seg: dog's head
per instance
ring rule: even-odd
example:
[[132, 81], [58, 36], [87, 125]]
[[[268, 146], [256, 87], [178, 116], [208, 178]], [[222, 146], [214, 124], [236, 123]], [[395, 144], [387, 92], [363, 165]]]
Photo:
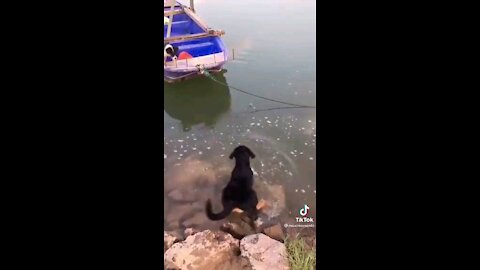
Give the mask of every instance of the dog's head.
[[167, 44], [164, 48], [164, 55], [168, 55], [169, 56], [173, 59], [177, 59], [178, 51], [178, 47], [174, 46], [170, 44]]
[[231, 159], [236, 158], [240, 156], [247, 156], [253, 159], [254, 157], [255, 159], [255, 154], [247, 147], [243, 145], [239, 145], [241, 146], [236, 147], [229, 157]]

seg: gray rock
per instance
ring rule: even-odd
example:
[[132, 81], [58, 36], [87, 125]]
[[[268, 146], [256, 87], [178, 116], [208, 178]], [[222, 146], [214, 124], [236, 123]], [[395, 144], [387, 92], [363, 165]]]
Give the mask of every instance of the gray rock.
[[271, 238], [264, 234], [260, 233], [259, 234], [251, 235], [244, 237], [240, 242], [240, 246], [241, 256], [246, 257], [254, 270], [290, 270], [286, 249], [284, 244]]
[[236, 269], [232, 266], [238, 261], [239, 246], [239, 241], [235, 239], [229, 234], [222, 232], [213, 232], [209, 230], [206, 230], [187, 237], [184, 241], [176, 243], [167, 250], [164, 255], [164, 265], [169, 265], [183, 269], [207, 270], [220, 269]]
[[164, 252], [170, 248], [174, 243], [184, 240], [180, 233], [176, 231], [164, 231]]
[[164, 270], [182, 270], [182, 269], [171, 263], [165, 263], [164, 266]]

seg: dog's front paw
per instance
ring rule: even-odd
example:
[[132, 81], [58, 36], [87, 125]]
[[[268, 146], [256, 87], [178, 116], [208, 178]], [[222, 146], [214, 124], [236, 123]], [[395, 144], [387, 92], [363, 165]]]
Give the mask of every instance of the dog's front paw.
[[268, 206], [266, 201], [263, 199], [261, 199], [257, 204], [256, 208], [258, 209], [256, 210], [262, 210], [262, 209], [267, 207]]

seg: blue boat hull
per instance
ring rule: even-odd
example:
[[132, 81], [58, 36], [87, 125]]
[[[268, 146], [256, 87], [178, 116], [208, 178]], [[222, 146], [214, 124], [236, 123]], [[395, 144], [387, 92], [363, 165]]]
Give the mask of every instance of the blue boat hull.
[[[164, 81], [171, 83], [197, 77], [202, 75], [198, 72], [198, 70], [183, 72], [169, 71], [168, 69], [164, 69]], [[224, 63], [221, 63], [217, 65], [206, 69], [207, 70], [212, 73], [214, 73], [222, 71], [222, 66], [223, 68]]]
[[[185, 55], [189, 56], [185, 58], [179, 57], [178, 61], [174, 61], [168, 56], [164, 66], [164, 81], [173, 82], [194, 77], [199, 74], [199, 65], [211, 72], [219, 71], [228, 60], [228, 56], [226, 47], [222, 40], [219, 36], [211, 35], [205, 35], [205, 30], [201, 27], [191, 18], [186, 13], [173, 15], [171, 34], [170, 37], [187, 37], [193, 35], [202, 35], [202, 37], [173, 42], [169, 43], [178, 48], [177, 56]], [[167, 35], [168, 26], [164, 25], [164, 39]]]
[[164, 77], [166, 81], [171, 82], [178, 80], [195, 77], [195, 75], [199, 73], [199, 69], [196, 64], [199, 64], [207, 70], [213, 72], [220, 70], [229, 58], [223, 41], [218, 37], [207, 37], [205, 38], [173, 43], [170, 44], [177, 47], [179, 56], [184, 51], [194, 58], [185, 60], [185, 63], [178, 64], [175, 68], [173, 59], [167, 58], [168, 67], [164, 67]]

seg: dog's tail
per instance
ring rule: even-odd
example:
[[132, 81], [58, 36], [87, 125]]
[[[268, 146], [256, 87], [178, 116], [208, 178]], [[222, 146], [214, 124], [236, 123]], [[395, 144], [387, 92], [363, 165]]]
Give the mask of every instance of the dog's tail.
[[228, 204], [224, 205], [224, 208], [222, 212], [215, 214], [212, 210], [212, 205], [210, 199], [208, 199], [206, 205], [206, 209], [207, 217], [211, 220], [220, 220], [225, 218], [231, 213], [234, 208], [235, 207], [231, 204]]

